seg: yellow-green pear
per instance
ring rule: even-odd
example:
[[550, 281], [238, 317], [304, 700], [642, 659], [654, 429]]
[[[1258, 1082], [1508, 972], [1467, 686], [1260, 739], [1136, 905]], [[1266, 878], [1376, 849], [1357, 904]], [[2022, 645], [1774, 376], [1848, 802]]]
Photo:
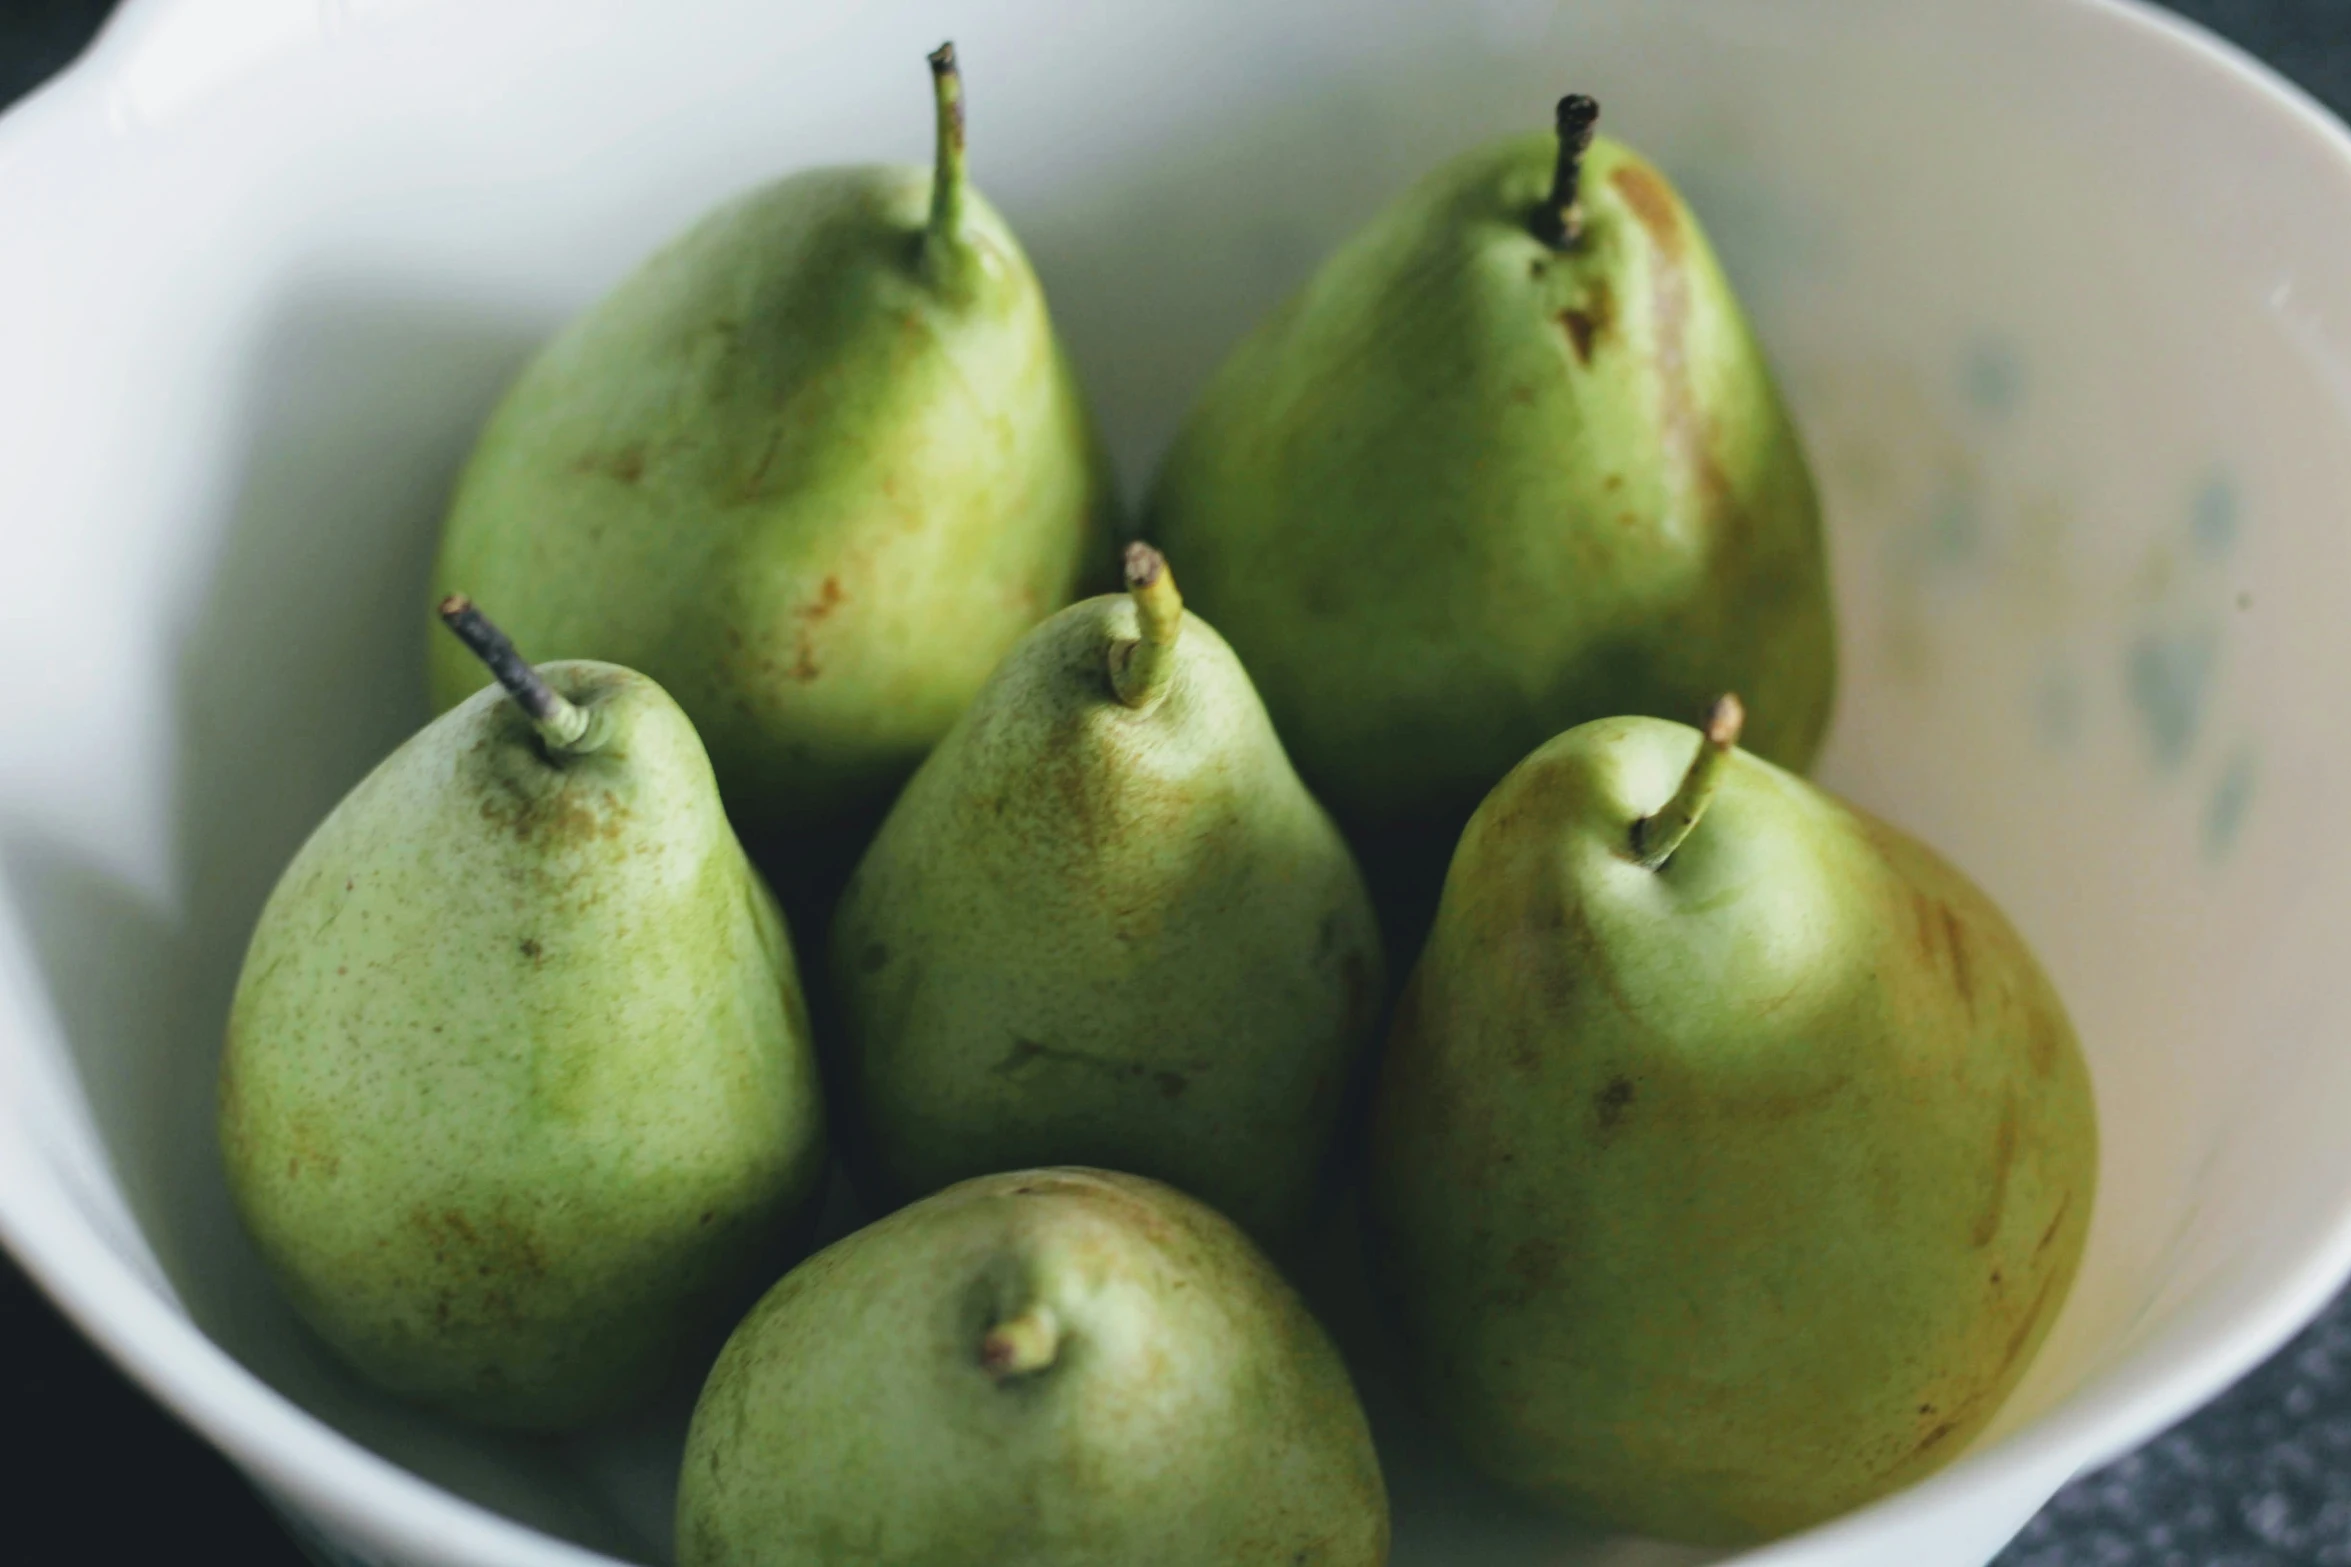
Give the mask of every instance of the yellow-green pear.
[[1994, 1415], [2066, 1300], [2092, 1214], [2098, 1146], [2090, 1081], [2062, 1004], [2021, 938], [1984, 893], [1919, 842], [1778, 767], [1734, 749], [1739, 707], [1726, 698], [1704, 731], [1640, 716], [1595, 721], [1556, 737], [1507, 776], [1475, 814], [1452, 862], [1432, 936], [1400, 1006], [1376, 1098], [1370, 1191], [1379, 1278], [1397, 1308], [1420, 1391], [1471, 1458], [1498, 1478], [1576, 1515], [1624, 1529], [1702, 1543], [1745, 1543], [1797, 1530], [1882, 1495], [1949, 1462]]
[[899, 1201], [987, 1171], [1049, 1163], [1104, 1164], [1170, 1181], [1215, 1206], [1267, 1244], [1286, 1244], [1318, 1209], [1350, 1090], [1373, 1043], [1383, 987], [1380, 939], [1360, 873], [1338, 830], [1293, 773], [1244, 670], [1211, 626], [1185, 612], [1172, 573], [1157, 552], [1139, 543], [1127, 551], [1128, 590], [1066, 608], [1020, 643], [900, 797], [843, 896], [829, 944], [847, 1087], [856, 1103], [845, 1134], [877, 1196]]
[[780, 1281], [735, 1332], [705, 1385], [687, 1439], [678, 1495], [676, 1551], [683, 1567], [1378, 1567], [1389, 1549], [1388, 1501], [1363, 1412], [1335, 1349], [1271, 1264], [1224, 1218], [1167, 1186], [1132, 1176], [1080, 1169], [1045, 1169], [975, 1178], [907, 1207], [821, 1252]]
[[825, 1121], [799, 983], [782, 916], [730, 830], [695, 730], [656, 683], [626, 668], [583, 660], [533, 667], [464, 599], [451, 599], [443, 616], [500, 680], [406, 741], [335, 807], [284, 872], [254, 932], [233, 1003], [219, 1079], [218, 1134], [237, 1211], [298, 1312], [360, 1375], [391, 1391], [492, 1425], [559, 1430], [626, 1407], [712, 1351], [733, 1314], [775, 1275], [821, 1187]]
[[1248, 666], [1304, 779], [1351, 830], [1426, 832], [1444, 850], [1491, 786], [1531, 749], [1575, 723], [1616, 714], [1685, 715], [1734, 687], [1756, 701], [1755, 750], [1790, 768], [1809, 766], [1831, 715], [1834, 631], [1816, 494], [1802, 447], [1764, 356], [1696, 218], [1663, 173], [1623, 144], [1593, 136], [1594, 102], [1573, 96], [1560, 103], [1557, 137], [1524, 136], [1475, 150], [1430, 174], [1353, 236], [1228, 358], [1198, 401], [1157, 475], [1144, 518], [1148, 534], [1185, 568], [1188, 593]]
[[[662, 683], [701, 731], [732, 815], [759, 851], [775, 834], [829, 840], [873, 819], [1022, 633], [1070, 600], [1105, 562], [1115, 502], [1108, 465], [1029, 261], [1006, 223], [966, 180], [963, 97], [951, 47], [932, 56], [939, 122], [935, 165], [817, 168], [755, 190], [703, 218], [567, 327], [522, 374], [484, 429], [447, 516], [435, 581], [497, 605], [512, 634], [539, 654], [623, 663]], [[440, 706], [457, 703], [486, 678], [461, 649], [434, 642], [430, 683]]]

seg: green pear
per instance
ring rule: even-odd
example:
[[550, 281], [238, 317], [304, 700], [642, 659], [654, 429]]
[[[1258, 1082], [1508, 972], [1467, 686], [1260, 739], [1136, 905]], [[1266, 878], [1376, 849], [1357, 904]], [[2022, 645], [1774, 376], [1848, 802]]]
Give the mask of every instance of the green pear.
[[1922, 844], [1770, 763], [1734, 751], [1739, 708], [1726, 698], [1705, 731], [1639, 716], [1595, 721], [1552, 740], [1505, 778], [1472, 819], [1451, 866], [1432, 937], [1400, 1006], [1376, 1098], [1370, 1191], [1380, 1278], [1398, 1310], [1421, 1391], [1473, 1460], [1498, 1478], [1575, 1515], [1643, 1533], [1703, 1543], [1746, 1543], [1808, 1526], [1915, 1480], [1957, 1455], [2017, 1382], [2067, 1295], [2091, 1216], [2098, 1154], [2091, 1085], [2065, 1010], [2023, 941], [1985, 894]]
[[1304, 779], [1350, 829], [1425, 829], [1445, 849], [1491, 785], [1532, 748], [1573, 724], [1617, 713], [1685, 714], [1734, 686], [1757, 700], [1756, 750], [1797, 770], [1812, 762], [1831, 712], [1835, 641], [1814, 483], [1769, 369], [1698, 223], [1663, 174], [1620, 144], [1592, 138], [1593, 102], [1562, 101], [1558, 136], [1502, 141], [1438, 169], [1341, 246], [1304, 288], [1232, 353], [1203, 394], [1156, 477], [1144, 525], [1186, 572], [1188, 591], [1248, 666]]
[[1048, 1169], [976, 1178], [912, 1205], [828, 1248], [780, 1281], [736, 1331], [711, 1373], [691, 1422], [681, 1474], [676, 1527], [679, 1567], [1081, 1567], [1379, 1567], [1390, 1534], [1385, 1490], [1363, 1412], [1330, 1341], [1269, 1264], [1227, 1220], [1170, 1188], [1138, 1177], [1080, 1169]]
[[1099, 1163], [1167, 1180], [1206, 1200], [1268, 1243], [1286, 1242], [1317, 1207], [1347, 1093], [1372, 1041], [1383, 984], [1379, 937], [1359, 871], [1334, 825], [1296, 778], [1239, 661], [1211, 627], [1188, 614], [1158, 553], [1138, 544], [1128, 549], [1129, 594], [1094, 598], [1064, 610], [1020, 643], [902, 794], [851, 881], [835, 919], [830, 958], [870, 1185], [901, 1199], [986, 1171], [1050, 1163]]
[[[777, 833], [828, 841], [873, 819], [1022, 633], [1070, 600], [1107, 549], [1114, 503], [1109, 468], [1029, 262], [1003, 219], [965, 182], [962, 91], [950, 48], [933, 56], [939, 115], [936, 167], [823, 168], [784, 179], [717, 209], [567, 327], [523, 373], [485, 428], [447, 515], [435, 581], [496, 603], [515, 637], [545, 656], [608, 659], [640, 670], [670, 690], [704, 737], [731, 813], [756, 848]], [[486, 678], [462, 650], [436, 640], [429, 670], [437, 704], [453, 706]]]
[[231, 1190], [248, 1230], [302, 1317], [363, 1376], [388, 1390], [497, 1426], [558, 1430], [625, 1407], [711, 1351], [735, 1311], [777, 1273], [826, 1169], [823, 1109], [794, 961], [779, 911], [727, 825], [704, 752], [687, 718], [652, 680], [593, 661], [531, 666], [461, 597], [443, 614], [503, 683], [439, 718], [389, 756], [318, 827], [283, 874], [255, 929], [232, 1007], [219, 1082], [219, 1134]]

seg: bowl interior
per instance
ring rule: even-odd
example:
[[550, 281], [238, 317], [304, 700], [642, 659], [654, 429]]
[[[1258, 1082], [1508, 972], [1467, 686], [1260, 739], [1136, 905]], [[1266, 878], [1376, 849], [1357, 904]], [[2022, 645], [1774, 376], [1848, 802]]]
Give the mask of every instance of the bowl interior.
[[[2351, 281], [2351, 156], [2302, 110], [2142, 16], [2092, 0], [1654, 7], [1621, 0], [1057, 8], [1042, 0], [828, 6], [355, 3], [254, 9], [250, 24], [150, 3], [83, 74], [0, 131], [0, 201], [30, 217], [0, 237], [0, 490], [11, 551], [55, 590], [0, 622], [0, 652], [18, 673], [0, 697], [0, 861], [12, 922], [0, 1122], [25, 1156], [9, 1205], [50, 1204], [269, 1385], [381, 1454], [543, 1531], [633, 1560], [661, 1560], [683, 1400], [629, 1426], [554, 1445], [484, 1437], [381, 1400], [344, 1376], [290, 1319], [240, 1235], [215, 1166], [209, 1110], [219, 1031], [246, 934], [279, 868], [338, 795], [420, 722], [425, 570], [441, 505], [479, 419], [537, 341], [710, 202], [810, 163], [927, 156], [925, 50], [952, 33], [967, 63], [975, 176], [1024, 235], [1135, 492], [1196, 388], [1238, 335], [1402, 184], [1458, 147], [1544, 123], [1557, 93], [1580, 88], [1684, 186], [1746, 298], [1796, 407], [1828, 499], [1847, 662], [1825, 780], [1939, 846], [2002, 901], [2056, 976], [2090, 1052], [2106, 1139], [2090, 1257], [2057, 1331], [1977, 1452], [1928, 1488], [1952, 1496], [2032, 1436], [2047, 1482], [2138, 1437], [2285, 1332], [2341, 1265], [2351, 1157], [2331, 1112], [2351, 1086], [2330, 959], [2346, 938], [2346, 852], [2322, 806], [2351, 775], [2351, 630], [2333, 593], [2351, 551]], [[1704, 1555], [1568, 1536], [1485, 1495], [1401, 1425], [1391, 1449], [1402, 1563], [1696, 1562]]]

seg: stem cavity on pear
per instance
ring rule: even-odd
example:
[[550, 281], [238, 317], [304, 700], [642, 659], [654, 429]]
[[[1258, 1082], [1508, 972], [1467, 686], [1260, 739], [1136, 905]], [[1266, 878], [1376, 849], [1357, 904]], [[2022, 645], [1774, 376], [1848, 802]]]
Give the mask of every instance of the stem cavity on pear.
[[982, 1369], [999, 1384], [1016, 1377], [1029, 1375], [1048, 1368], [1056, 1358], [1061, 1340], [1060, 1324], [1052, 1308], [1038, 1304], [992, 1327], [982, 1338], [978, 1355]]
[[963, 256], [965, 245], [962, 227], [965, 185], [965, 120], [963, 85], [952, 41], [944, 43], [927, 57], [932, 72], [937, 111], [935, 164], [931, 206], [924, 247], [927, 258], [933, 266], [949, 265]]
[[1555, 249], [1567, 251], [1579, 243], [1584, 227], [1584, 215], [1579, 196], [1582, 162], [1591, 144], [1600, 111], [1597, 101], [1586, 95], [1572, 93], [1559, 100], [1556, 113], [1558, 152], [1551, 192], [1535, 217], [1536, 236]]
[[1136, 608], [1139, 631], [1138, 639], [1121, 641], [1112, 647], [1109, 663], [1111, 682], [1118, 699], [1132, 710], [1147, 711], [1160, 700], [1174, 671], [1174, 651], [1182, 620], [1182, 600], [1163, 555], [1146, 543], [1129, 543], [1124, 556], [1125, 582]]
[[1636, 820], [1631, 831], [1631, 849], [1641, 865], [1653, 871], [1662, 869], [1703, 815], [1718, 782], [1723, 761], [1736, 746], [1744, 723], [1743, 705], [1735, 694], [1719, 697], [1708, 714], [1699, 749], [1671, 800], [1653, 815]]
[[461, 592], [447, 596], [437, 608], [441, 620], [483, 663], [530, 719], [551, 751], [572, 755], [594, 747], [586, 743], [592, 720], [587, 712], [554, 690], [528, 661], [522, 658], [512, 641]]

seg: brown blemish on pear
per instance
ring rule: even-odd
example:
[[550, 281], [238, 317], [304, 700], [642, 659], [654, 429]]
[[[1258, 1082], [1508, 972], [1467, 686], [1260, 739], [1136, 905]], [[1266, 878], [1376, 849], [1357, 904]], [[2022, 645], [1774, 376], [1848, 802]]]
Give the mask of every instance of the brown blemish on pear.
[[[1370, 1215], [1382, 1288], [1397, 1304], [1420, 1391], [1468, 1455], [1496, 1479], [1577, 1515], [1628, 1530], [1712, 1544], [1755, 1542], [1831, 1517], [1949, 1462], [1994, 1415], [2056, 1313], [2079, 1263], [2098, 1150], [2089, 1077], [2055, 991], [1998, 907], [1925, 846], [1739, 749], [1719, 705], [1705, 732], [1642, 717], [1601, 720], [1558, 736], [1500, 783], [1460, 838], [1436, 921], [1392, 1031], [1373, 1108]], [[1705, 1345], [1704, 1377], [1689, 1375], [1691, 1344]]]

